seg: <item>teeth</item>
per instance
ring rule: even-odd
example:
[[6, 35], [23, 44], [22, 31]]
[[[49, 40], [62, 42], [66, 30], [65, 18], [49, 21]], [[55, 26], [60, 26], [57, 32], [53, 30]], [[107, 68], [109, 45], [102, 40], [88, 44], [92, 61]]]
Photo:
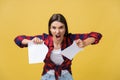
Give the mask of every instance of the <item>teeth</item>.
[[55, 36], [59, 36], [61, 35], [57, 35]]
[[56, 35], [57, 38], [61, 36], [60, 35]]

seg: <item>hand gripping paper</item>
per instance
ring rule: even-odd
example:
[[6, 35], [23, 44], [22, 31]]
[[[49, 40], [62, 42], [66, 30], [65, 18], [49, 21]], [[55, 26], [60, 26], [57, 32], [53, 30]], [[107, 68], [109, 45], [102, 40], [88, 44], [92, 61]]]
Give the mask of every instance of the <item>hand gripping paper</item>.
[[45, 58], [48, 51], [48, 47], [43, 43], [41, 44], [36, 44], [32, 42], [29, 42], [28, 45], [28, 52], [29, 64], [33, 64], [38, 63], [44, 62], [43, 61]]
[[76, 54], [82, 50], [83, 50], [83, 48], [79, 48], [76, 43], [75, 40], [72, 45], [67, 48], [66, 48], [60, 53], [69, 59], [72, 60], [73, 58], [73, 56], [74, 58]]

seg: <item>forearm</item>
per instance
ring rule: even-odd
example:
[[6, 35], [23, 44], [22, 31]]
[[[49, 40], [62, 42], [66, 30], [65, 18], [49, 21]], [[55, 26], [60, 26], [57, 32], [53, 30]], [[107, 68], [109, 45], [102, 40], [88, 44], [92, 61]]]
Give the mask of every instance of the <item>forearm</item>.
[[[42, 37], [42, 35], [30, 36], [21, 35], [16, 37], [14, 40], [14, 41], [19, 47], [24, 48], [22, 47], [27, 47], [28, 42], [33, 41], [33, 42], [39, 44], [37, 43], [42, 43], [44, 38], [44, 36], [45, 34], [45, 39], [48, 35], [46, 34], [45, 33]], [[42, 40], [42, 38], [43, 38], [43, 39]]]
[[18, 46], [22, 48], [24, 47], [28, 47], [27, 46], [28, 41], [26, 40], [32, 40], [33, 37], [29, 36], [21, 35], [22, 36], [17, 36], [14, 40], [17, 45]]
[[94, 43], [95, 42], [95, 38], [91, 37], [88, 38], [84, 40], [83, 39], [84, 46], [90, 45]]
[[102, 34], [97, 32], [91, 32], [88, 36], [88, 38], [94, 38], [96, 40], [91, 44], [95, 44], [99, 43], [100, 39], [102, 38]]
[[21, 43], [24, 45], [26, 45], [32, 40], [24, 39], [23, 39]]

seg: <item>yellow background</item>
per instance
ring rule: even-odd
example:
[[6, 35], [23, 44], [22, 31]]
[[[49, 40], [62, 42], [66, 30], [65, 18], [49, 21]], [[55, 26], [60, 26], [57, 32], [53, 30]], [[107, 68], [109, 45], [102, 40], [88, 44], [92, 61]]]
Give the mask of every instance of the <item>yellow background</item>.
[[120, 35], [119, 37], [120, 31], [120, 0], [0, 0], [0, 80], [40, 80], [43, 64], [28, 64], [28, 59], [27, 48], [23, 48], [23, 49], [16, 46], [13, 40], [18, 35], [33, 35], [45, 33], [48, 33], [48, 27], [47, 27], [50, 16], [54, 13], [61, 13], [66, 17], [68, 24], [69, 28], [69, 32], [76, 33], [84, 33], [88, 32], [95, 31], [99, 32], [103, 34], [103, 38], [102, 39], [98, 45], [92, 45], [87, 47], [80, 53], [74, 58], [72, 66], [73, 76], [75, 80], [120, 80], [120, 45]]

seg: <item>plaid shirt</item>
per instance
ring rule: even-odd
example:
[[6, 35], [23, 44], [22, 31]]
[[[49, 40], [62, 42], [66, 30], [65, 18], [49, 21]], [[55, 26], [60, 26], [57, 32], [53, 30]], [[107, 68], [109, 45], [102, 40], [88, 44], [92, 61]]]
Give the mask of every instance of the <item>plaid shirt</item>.
[[[55, 76], [56, 80], [58, 80], [58, 76], [61, 76], [61, 70], [68, 70], [72, 75], [71, 70], [71, 64], [72, 60], [70, 60], [64, 56], [63, 57], [64, 61], [61, 65], [57, 65], [51, 61], [50, 56], [51, 52], [54, 48], [52, 36], [51, 36], [47, 34], [42, 34], [44, 35], [30, 36], [24, 36], [26, 35], [17, 36], [14, 41], [15, 41], [15, 42], [19, 47], [24, 48], [22, 47], [27, 47], [27, 45], [24, 45], [21, 43], [23, 39], [27, 39], [31, 40], [35, 37], [38, 37], [43, 40], [49, 49], [49, 50], [44, 61], [45, 65], [44, 64], [44, 69], [42, 75], [43, 75], [49, 71], [49, 70], [54, 69], [55, 71]], [[92, 33], [78, 34], [70, 34], [66, 37], [64, 37], [64, 38], [61, 45], [61, 49], [63, 50], [72, 44], [74, 40], [78, 39], [85, 40], [87, 38], [91, 37], [95, 38], [95, 42], [91, 44], [97, 44], [101, 38], [103, 36], [99, 33], [95, 32], [90, 32]]]

